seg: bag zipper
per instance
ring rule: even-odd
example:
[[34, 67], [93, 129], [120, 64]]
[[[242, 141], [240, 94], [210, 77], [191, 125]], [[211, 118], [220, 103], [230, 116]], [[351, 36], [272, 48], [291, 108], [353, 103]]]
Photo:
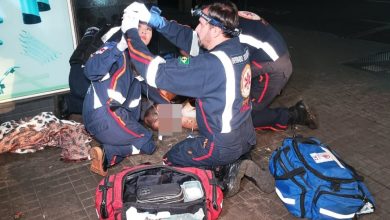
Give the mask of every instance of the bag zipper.
[[[304, 204], [305, 197], [306, 193], [306, 189], [294, 178], [296, 177], [292, 177], [291, 180], [300, 188], [301, 188], [302, 193], [300, 195], [300, 202], [301, 216], [299, 217], [303, 218], [306, 214], [306, 212]], [[279, 159], [279, 162], [281, 166], [285, 173], [289, 172], [285, 165], [281, 159]]]
[[108, 218], [107, 204], [107, 193], [108, 189], [112, 187], [112, 185], [109, 181], [109, 176], [106, 176], [104, 179], [104, 185], [99, 185], [99, 190], [102, 191], [102, 201], [100, 205], [100, 211], [101, 215], [104, 219], [107, 218]]
[[[132, 170], [125, 174], [126, 177], [122, 179], [122, 187], [121, 192], [123, 192], [125, 183], [126, 180], [129, 175], [134, 173], [139, 172], [146, 169], [150, 170], [152, 169], [161, 168], [177, 172], [178, 173], [186, 174], [187, 175], [192, 177], [196, 180], [200, 182], [202, 184], [200, 184], [204, 193], [204, 197], [203, 200], [205, 200], [206, 196], [206, 192], [204, 188], [203, 184], [199, 177], [192, 173], [187, 172], [176, 169], [168, 166], [156, 165], [153, 165], [149, 166], [143, 166], [143, 167]], [[216, 197], [216, 186], [215, 184], [211, 184], [213, 185], [213, 193], [212, 197], [213, 205], [214, 207], [214, 201], [216, 205], [216, 202], [214, 198], [214, 192], [215, 194], [215, 199]], [[204, 201], [204, 210], [208, 211], [207, 210], [207, 203], [208, 202]], [[204, 170], [206, 174], [206, 177], [210, 180], [208, 177], [206, 170]], [[123, 201], [123, 198], [120, 199]], [[215, 191], [214, 189], [215, 186]]]
[[321, 192], [320, 190], [316, 196], [315, 200], [313, 201], [315, 205], [316, 204], [320, 196], [324, 194], [332, 195], [341, 197], [348, 198], [358, 199], [364, 202], [366, 200], [367, 200], [364, 196], [358, 195], [342, 194], [333, 193], [331, 192], [322, 190]]

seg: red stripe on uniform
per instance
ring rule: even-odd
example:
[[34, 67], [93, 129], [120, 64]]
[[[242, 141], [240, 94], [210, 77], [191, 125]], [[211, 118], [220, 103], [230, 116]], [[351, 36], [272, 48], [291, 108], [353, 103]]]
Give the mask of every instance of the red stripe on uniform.
[[117, 82], [119, 77], [124, 74], [126, 66], [126, 58], [124, 54], [123, 55], [122, 53], [124, 62], [122, 67], [120, 68], [114, 73], [112, 78], [113, 78], [110, 83], [110, 89], [114, 89], [115, 90]]
[[260, 74], [258, 82], [261, 83], [263, 80], [263, 76], [261, 75]]
[[258, 63], [254, 61], [252, 61], [252, 64], [256, 66], [257, 68], [262, 69], [263, 67]]
[[203, 119], [207, 129], [209, 132], [209, 133], [213, 134], [213, 132], [209, 126], [207, 120], [206, 116], [203, 109], [203, 104], [201, 100], [199, 99], [198, 98], [199, 105]]
[[143, 137], [139, 134], [138, 134], [131, 130], [127, 128], [125, 124], [121, 118], [116, 113], [111, 110], [109, 106], [107, 106], [108, 111], [112, 117], [119, 125], [124, 131], [138, 138]]
[[130, 39], [127, 39], [128, 46], [129, 50], [130, 51], [135, 54], [136, 54], [140, 57], [141, 57], [150, 61], [154, 58], [150, 56], [138, 50], [137, 50], [134, 48]]
[[258, 103], [260, 103], [263, 99], [268, 88], [269, 81], [269, 77], [268, 73], [263, 74], [265, 75], [265, 85], [263, 90], [257, 102]]
[[111, 159], [110, 166], [116, 165], [115, 164], [115, 163], [117, 156], [115, 156], [117, 155], [113, 156], [112, 161]]
[[210, 157], [211, 157], [211, 156], [213, 152], [214, 147], [214, 143], [213, 141], [210, 145], [210, 148], [207, 154], [203, 156], [195, 158], [192, 158], [193, 160], [198, 161], [204, 160]]
[[[138, 134], [127, 128], [126, 125], [120, 116], [119, 116], [114, 112], [110, 109], [110, 104], [111, 100], [110, 98], [107, 102], [107, 109], [112, 118], [115, 120], [124, 131], [138, 138], [142, 136]], [[124, 60], [123, 65], [118, 71], [114, 73], [113, 78], [110, 83], [110, 89], [111, 89], [115, 90], [116, 88], [118, 79], [125, 73], [126, 69], [126, 58], [124, 54], [123, 53], [123, 58]]]
[[135, 55], [135, 54], [130, 53], [130, 56], [131, 58], [136, 60], [144, 64], [149, 65], [150, 61], [143, 58]]
[[286, 125], [282, 125], [277, 123], [276, 125], [275, 123], [275, 126], [280, 128], [283, 129], [287, 129], [288, 126]]
[[279, 131], [283, 131], [286, 129], [280, 129], [270, 126], [265, 126], [263, 127], [256, 127], [255, 130], [266, 130]]

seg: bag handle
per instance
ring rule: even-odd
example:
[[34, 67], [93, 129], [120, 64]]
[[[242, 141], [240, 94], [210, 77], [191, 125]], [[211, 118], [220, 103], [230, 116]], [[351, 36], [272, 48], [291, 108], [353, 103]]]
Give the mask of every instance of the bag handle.
[[212, 194], [213, 192], [212, 200], [213, 208], [216, 210], [218, 210], [218, 205], [216, 199], [217, 201], [217, 182], [213, 171], [211, 171], [212, 177], [211, 183], [213, 188], [212, 190], [213, 190]]
[[[211, 170], [209, 170], [202, 169], [206, 175], [206, 176], [208, 179], [210, 185], [212, 185], [212, 205], [215, 210], [218, 210], [217, 197], [217, 187], [218, 183], [216, 178], [215, 177], [214, 172]], [[211, 178], [209, 178], [207, 171], [209, 171], [211, 174]]]
[[102, 191], [102, 201], [100, 205], [100, 212], [103, 219], [104, 219], [108, 218], [108, 214], [106, 202], [107, 202], [107, 193], [108, 189], [112, 187], [112, 183], [109, 182], [109, 176], [106, 176], [104, 179], [104, 183], [103, 185], [99, 185], [99, 190]]
[[293, 169], [293, 170], [289, 172], [279, 176], [275, 176], [275, 180], [284, 180], [293, 178], [294, 176], [304, 174], [306, 172], [304, 168], [302, 167], [298, 167], [300, 168]]

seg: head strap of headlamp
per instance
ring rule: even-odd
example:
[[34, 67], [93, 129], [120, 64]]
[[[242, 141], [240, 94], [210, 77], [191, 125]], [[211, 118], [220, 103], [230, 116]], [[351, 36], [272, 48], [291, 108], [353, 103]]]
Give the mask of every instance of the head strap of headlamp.
[[226, 33], [234, 37], [238, 37], [241, 32], [238, 28], [233, 29], [228, 28], [222, 24], [219, 20], [203, 13], [202, 9], [198, 7], [193, 8], [195, 9], [191, 9], [191, 15], [195, 17], [201, 17], [207, 21], [210, 24], [214, 26], [218, 27], [222, 29], [224, 33]]

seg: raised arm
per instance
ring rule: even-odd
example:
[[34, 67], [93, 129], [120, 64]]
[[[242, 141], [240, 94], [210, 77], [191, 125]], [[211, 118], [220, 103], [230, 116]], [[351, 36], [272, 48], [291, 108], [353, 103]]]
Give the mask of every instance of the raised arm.
[[148, 85], [173, 92], [173, 93], [186, 96], [199, 97], [204, 94], [204, 86], [206, 81], [208, 81], [208, 76], [211, 76], [209, 68], [210, 64], [209, 65], [210, 60], [217, 59], [208, 53], [207, 57], [201, 56], [192, 58], [164, 59], [159, 56], [154, 56], [142, 42], [136, 29], [132, 28], [126, 32], [131, 60], [137, 70], [145, 80]]
[[115, 42], [108, 42], [106, 43], [94, 53], [90, 57], [87, 61], [85, 65], [85, 69], [84, 73], [87, 78], [92, 81], [102, 80], [106, 75], [108, 76], [110, 70], [115, 62], [123, 57], [123, 52], [127, 47], [125, 39], [122, 39], [119, 43]]
[[199, 54], [199, 50], [198, 39], [196, 32], [192, 30], [189, 26], [181, 25], [174, 21], [168, 21], [160, 15], [162, 11], [157, 7], [153, 6], [149, 11], [142, 3], [134, 2], [125, 9], [125, 14], [131, 12], [131, 11], [137, 13], [139, 20], [147, 23], [156, 30], [160, 33], [169, 41], [179, 48], [183, 50], [192, 56], [195, 56]]

